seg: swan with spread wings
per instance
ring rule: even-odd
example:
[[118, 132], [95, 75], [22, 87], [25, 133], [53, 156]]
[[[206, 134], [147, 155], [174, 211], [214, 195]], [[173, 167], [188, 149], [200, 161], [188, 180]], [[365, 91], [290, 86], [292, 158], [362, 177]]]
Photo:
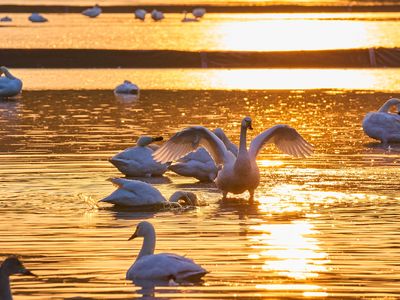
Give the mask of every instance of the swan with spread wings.
[[232, 152], [228, 151], [224, 143], [210, 130], [202, 126], [197, 126], [189, 127], [175, 134], [168, 141], [152, 154], [155, 160], [163, 163], [176, 160], [188, 153], [202, 146], [208, 151], [218, 165], [220, 170], [215, 180], [216, 186], [223, 192], [223, 199], [227, 198], [227, 193], [240, 194], [246, 191], [250, 192], [250, 201], [253, 201], [254, 192], [259, 184], [260, 178], [259, 170], [256, 162], [256, 158], [258, 154], [266, 144], [273, 143], [284, 153], [297, 157], [306, 157], [312, 154], [313, 150], [313, 146], [306, 141], [295, 129], [287, 125], [276, 125], [266, 130], [260, 134], [251, 141], [249, 149], [247, 149], [246, 137], [248, 129], [252, 130], [252, 121], [250, 117], [245, 117], [241, 123], [239, 150], [237, 158]]

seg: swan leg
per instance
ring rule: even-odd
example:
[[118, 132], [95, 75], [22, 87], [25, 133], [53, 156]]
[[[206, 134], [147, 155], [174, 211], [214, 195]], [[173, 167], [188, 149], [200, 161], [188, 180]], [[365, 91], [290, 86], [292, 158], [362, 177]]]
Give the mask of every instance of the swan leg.
[[249, 201], [250, 204], [253, 204], [254, 202], [254, 194], [255, 190], [248, 190], [250, 194]]
[[227, 198], [227, 196], [228, 192], [223, 191], [223, 196], [222, 200], [226, 200]]

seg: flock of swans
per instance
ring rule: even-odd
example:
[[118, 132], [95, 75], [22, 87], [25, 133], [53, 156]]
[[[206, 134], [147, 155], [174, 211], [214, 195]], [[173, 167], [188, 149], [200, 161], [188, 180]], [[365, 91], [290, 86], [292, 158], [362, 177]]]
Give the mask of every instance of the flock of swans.
[[[214, 181], [216, 186], [222, 193], [223, 200], [227, 198], [228, 193], [239, 194], [248, 191], [250, 204], [254, 199], [254, 193], [260, 182], [260, 175], [256, 160], [257, 156], [266, 145], [273, 144], [284, 153], [296, 157], [309, 157], [313, 152], [313, 146], [309, 143], [293, 128], [287, 125], [276, 125], [262, 132], [251, 141], [248, 148], [247, 131], [252, 129], [252, 119], [246, 116], [241, 122], [238, 147], [232, 143], [221, 128], [211, 130], [202, 126], [192, 126], [179, 131], [159, 147], [153, 142], [161, 142], [164, 138], [143, 136], [138, 139], [137, 144], [113, 156], [110, 161], [119, 171], [129, 177], [141, 177], [160, 176], [169, 170], [181, 175], [193, 177], [201, 181]], [[179, 255], [167, 253], [154, 254], [156, 238], [155, 229], [151, 223], [144, 221], [138, 224], [134, 233], [128, 240], [143, 236], [143, 244], [135, 261], [126, 273], [126, 279], [134, 281], [143, 280], [161, 280], [177, 282], [198, 281], [208, 272], [190, 259]], [[115, 205], [140, 208], [147, 207], [166, 207], [199, 206], [200, 202], [195, 193], [180, 191], [173, 193], [168, 200], [153, 186], [142, 181], [122, 178], [113, 178], [109, 180], [117, 186], [116, 190], [100, 201]], [[395, 97], [385, 102], [377, 112], [369, 112], [361, 123], [365, 133], [372, 138], [379, 140], [385, 145], [392, 142], [400, 142], [400, 100]], [[12, 299], [9, 276], [16, 274], [33, 275], [15, 256], [6, 259], [0, 266], [0, 298], [7, 300]], [[16, 97], [22, 91], [22, 81], [13, 75], [4, 65], [0, 69], [0, 98]], [[125, 81], [114, 89], [115, 94], [139, 95], [139, 87], [129, 81]], [[397, 113], [391, 113], [390, 108], [397, 106]]]
[[[204, 8], [195, 8], [191, 11], [194, 18], [187, 17], [188, 12], [183, 10], [184, 18], [180, 21], [185, 22], [197, 22], [205, 15], [206, 11]], [[81, 12], [81, 14], [90, 18], [95, 18], [99, 16], [102, 12], [101, 8], [97, 3], [95, 6], [86, 9]], [[48, 19], [38, 13], [32, 13], [28, 18], [28, 20], [34, 23], [41, 23], [48, 22]], [[151, 18], [155, 21], [160, 21], [165, 18], [164, 13], [161, 11], [155, 9], [150, 12]], [[147, 11], [143, 9], [136, 9], [134, 13], [135, 14], [135, 18], [144, 21], [147, 15]], [[12, 22], [12, 18], [8, 16], [0, 18], [0, 22]]]

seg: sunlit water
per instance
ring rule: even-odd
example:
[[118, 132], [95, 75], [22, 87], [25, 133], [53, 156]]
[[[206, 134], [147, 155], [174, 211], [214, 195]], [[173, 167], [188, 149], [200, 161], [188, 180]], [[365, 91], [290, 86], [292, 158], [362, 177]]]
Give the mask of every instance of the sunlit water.
[[253, 51], [308, 50], [340, 49], [382, 47], [399, 47], [400, 13], [328, 13], [290, 14], [208, 14], [199, 22], [182, 23], [183, 14], [165, 14], [166, 18], [160, 22], [154, 22], [149, 18], [144, 22], [134, 19], [133, 10], [131, 14], [102, 14], [97, 18], [91, 19], [79, 14], [44, 14], [50, 21], [46, 23], [32, 23], [27, 20], [29, 14], [8, 14], [13, 18], [13, 22], [0, 24], [0, 32], [2, 39], [2, 48], [41, 48], [110, 49], [153, 50], [162, 49], [192, 51], [222, 50]]
[[[3, 194], [0, 200], [0, 239], [1, 257], [11, 253], [21, 255], [25, 265], [38, 274], [39, 278], [13, 277], [12, 286], [16, 299], [122, 299], [152, 295], [158, 298], [220, 299], [225, 298], [304, 298], [315, 297], [396, 299], [400, 286], [398, 279], [400, 254], [399, 233], [399, 196], [400, 146], [385, 150], [363, 134], [360, 123], [366, 112], [374, 110], [388, 98], [399, 94], [331, 90], [327, 91], [187, 91], [145, 90], [137, 102], [120, 102], [111, 91], [25, 91], [18, 101], [0, 101], [0, 186]], [[133, 144], [138, 135], [145, 134], [169, 136], [177, 130], [193, 124], [224, 128], [234, 142], [238, 142], [239, 122], [244, 115], [252, 116], [255, 125], [250, 137], [277, 123], [286, 123], [294, 127], [315, 146], [315, 155], [307, 159], [294, 159], [281, 154], [271, 145], [258, 156], [262, 182], [256, 192], [256, 205], [247, 204], [247, 194], [225, 202], [221, 202], [221, 195], [212, 184], [199, 184], [194, 179], [180, 177], [168, 172], [164, 179], [155, 181], [155, 185], [166, 197], [178, 189], [193, 191], [210, 205], [195, 210], [142, 213], [111, 210], [106, 204], [95, 207], [94, 203], [115, 189], [106, 178], [122, 176], [107, 160], [113, 154]], [[152, 289], [142, 289], [125, 280], [125, 273], [141, 247], [141, 240], [127, 241], [137, 223], [146, 219], [154, 224], [158, 235], [156, 252], [172, 252], [191, 257], [209, 271], [202, 285], [159, 287]]]

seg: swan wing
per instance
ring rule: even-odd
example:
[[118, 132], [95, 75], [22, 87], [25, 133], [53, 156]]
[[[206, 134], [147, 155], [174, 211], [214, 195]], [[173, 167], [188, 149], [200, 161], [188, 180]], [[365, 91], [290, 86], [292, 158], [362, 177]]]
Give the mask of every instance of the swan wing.
[[224, 164], [232, 157], [228, 155], [227, 148], [221, 140], [212, 132], [208, 129], [202, 126], [192, 126], [194, 127], [189, 127], [177, 133], [173, 136], [157, 150], [153, 154], [153, 158], [157, 161], [163, 163], [176, 160], [193, 151], [202, 146], [208, 151], [217, 164]]
[[272, 142], [283, 152], [290, 155], [297, 157], [303, 157], [310, 156], [313, 151], [313, 146], [306, 141], [295, 129], [287, 125], [277, 125], [266, 130], [253, 139], [250, 145], [249, 153], [251, 157], [256, 158], [258, 154], [265, 145]]
[[224, 131], [220, 128], [216, 128], [213, 132], [223, 141], [227, 149], [231, 152], [236, 156], [238, 155], [238, 151], [239, 151], [238, 147], [233, 143], [231, 141], [227, 136]]

